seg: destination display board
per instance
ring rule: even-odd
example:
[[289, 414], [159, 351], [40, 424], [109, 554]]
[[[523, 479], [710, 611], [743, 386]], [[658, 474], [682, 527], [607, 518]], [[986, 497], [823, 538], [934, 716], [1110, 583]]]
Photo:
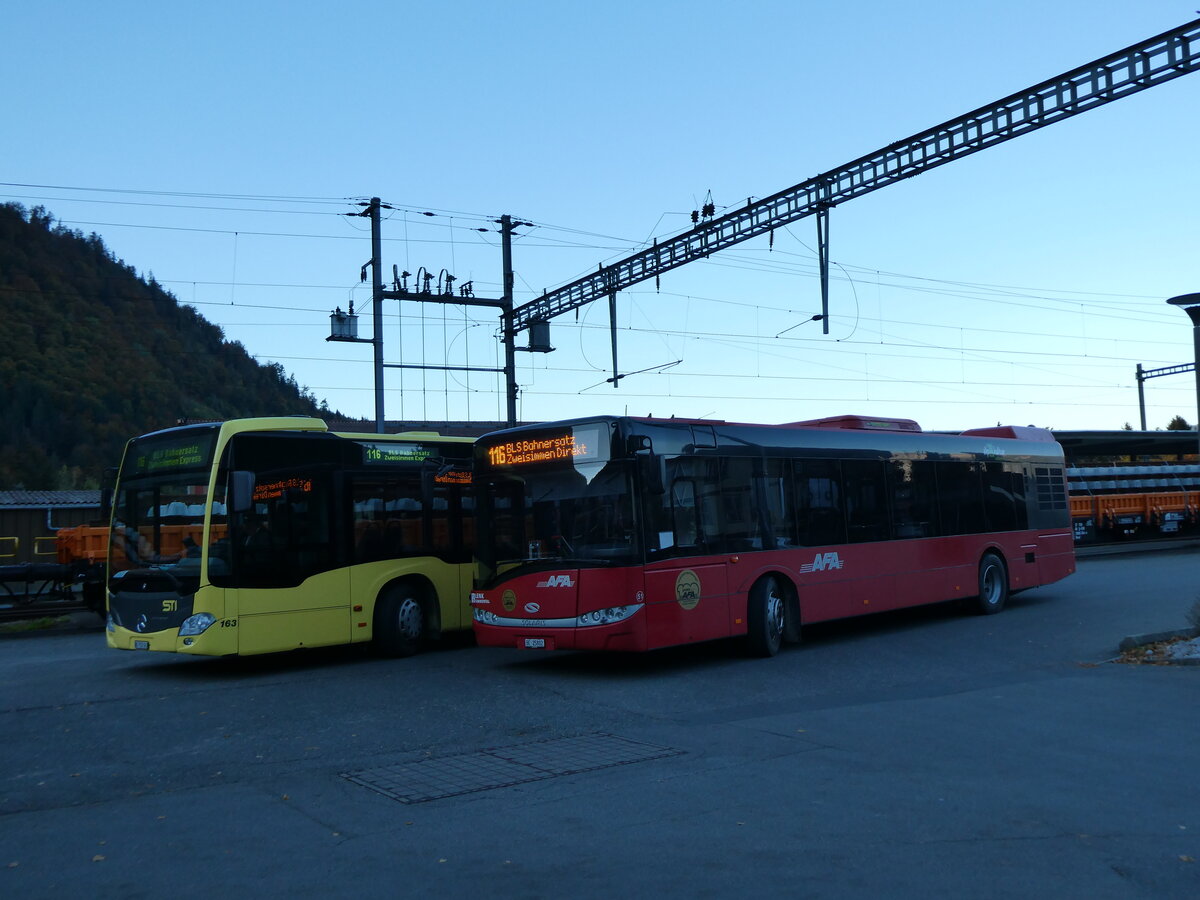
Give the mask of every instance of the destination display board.
[[366, 464], [391, 464], [407, 462], [421, 462], [428, 458], [440, 456], [441, 452], [440, 448], [411, 442], [379, 442], [359, 441], [364, 450], [363, 459]]
[[263, 502], [281, 498], [288, 492], [305, 495], [313, 493], [313, 482], [311, 478], [297, 476], [288, 478], [277, 479], [269, 483], [259, 483], [254, 486], [252, 497], [254, 502]]
[[606, 461], [610, 455], [610, 439], [609, 426], [605, 423], [567, 426], [555, 430], [534, 433], [506, 439], [497, 438], [487, 442], [486, 451], [487, 463], [494, 468], [517, 468], [531, 466], [573, 466], [581, 463]]
[[127, 471], [140, 476], [166, 474], [174, 471], [206, 469], [210, 466], [215, 438], [215, 432], [136, 440], [130, 451], [133, 455], [132, 464], [125, 465]]

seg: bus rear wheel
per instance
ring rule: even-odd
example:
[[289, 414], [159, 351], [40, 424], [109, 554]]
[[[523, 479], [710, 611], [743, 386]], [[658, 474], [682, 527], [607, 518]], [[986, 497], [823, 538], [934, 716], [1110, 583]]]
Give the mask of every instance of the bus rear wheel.
[[395, 657], [406, 657], [415, 654], [420, 648], [424, 634], [426, 617], [419, 593], [412, 587], [403, 585], [390, 587], [381, 595], [376, 606], [374, 640], [380, 654]]
[[978, 580], [979, 591], [973, 607], [978, 614], [988, 615], [1000, 612], [1004, 607], [1009, 594], [1009, 586], [1006, 568], [1002, 559], [996, 553], [988, 552], [981, 558]]
[[747, 619], [748, 629], [746, 643], [749, 654], [758, 657], [770, 657], [778, 654], [786, 628], [787, 597], [783, 588], [776, 576], [767, 576], [754, 584], [748, 598]]

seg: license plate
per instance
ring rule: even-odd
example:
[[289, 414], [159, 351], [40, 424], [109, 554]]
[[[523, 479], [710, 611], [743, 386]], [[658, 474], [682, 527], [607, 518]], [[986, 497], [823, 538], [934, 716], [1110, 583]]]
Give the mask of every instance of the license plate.
[[545, 638], [524, 638], [523, 647], [527, 649], [545, 649], [546, 645], [546, 641]]
[[134, 649], [141, 650], [148, 650], [150, 647], [150, 642], [147, 640], [134, 640]]

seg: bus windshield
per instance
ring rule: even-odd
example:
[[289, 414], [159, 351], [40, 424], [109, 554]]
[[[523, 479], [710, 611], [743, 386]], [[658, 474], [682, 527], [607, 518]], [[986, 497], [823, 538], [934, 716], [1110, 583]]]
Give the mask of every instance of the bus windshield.
[[[110, 533], [110, 576], [128, 570], [174, 565], [182, 569], [193, 568], [198, 576], [212, 452], [216, 435], [215, 429], [207, 428], [180, 434], [151, 435], [133, 442], [124, 462], [114, 503], [113, 527]], [[214, 511], [224, 512], [223, 504], [217, 504]]]
[[629, 461], [610, 461], [606, 463], [578, 463], [568, 467], [543, 468], [493, 474], [482, 485], [481, 497], [485, 519], [480, 531], [479, 559], [494, 573], [498, 568], [544, 560], [575, 561], [597, 564], [639, 563], [641, 550], [636, 531]]
[[[121, 570], [176, 563], [185, 558], [198, 558], [208, 492], [207, 473], [199, 473], [195, 481], [179, 478], [139, 480], [122, 485], [115, 502], [112, 555], [111, 560], [114, 573]], [[216, 508], [223, 512], [222, 504]]]

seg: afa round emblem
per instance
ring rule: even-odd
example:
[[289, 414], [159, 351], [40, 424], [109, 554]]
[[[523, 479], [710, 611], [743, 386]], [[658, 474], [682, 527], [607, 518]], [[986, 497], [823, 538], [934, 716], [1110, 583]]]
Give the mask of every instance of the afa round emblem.
[[506, 611], [511, 612], [515, 609], [517, 602], [515, 592], [510, 589], [503, 592], [501, 600], [503, 607]]
[[692, 610], [697, 606], [700, 600], [700, 581], [694, 572], [690, 570], [683, 570], [677, 577], [675, 584], [675, 590], [677, 601], [684, 610]]

